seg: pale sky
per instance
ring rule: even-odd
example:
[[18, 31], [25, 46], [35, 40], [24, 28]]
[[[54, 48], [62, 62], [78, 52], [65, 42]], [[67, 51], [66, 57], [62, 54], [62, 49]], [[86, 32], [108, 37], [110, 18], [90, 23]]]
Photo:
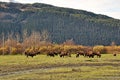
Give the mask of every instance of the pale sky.
[[[14, 0], [14, 1], [22, 3], [36, 3], [34, 2], [44, 3], [51, 4], [56, 6], [65, 7], [83, 10], [85, 10], [99, 14], [102, 14], [107, 15], [114, 18], [119, 19], [120, 19], [120, 0]], [[9, 2], [11, 0], [0, 0], [1, 1], [5, 2]]]

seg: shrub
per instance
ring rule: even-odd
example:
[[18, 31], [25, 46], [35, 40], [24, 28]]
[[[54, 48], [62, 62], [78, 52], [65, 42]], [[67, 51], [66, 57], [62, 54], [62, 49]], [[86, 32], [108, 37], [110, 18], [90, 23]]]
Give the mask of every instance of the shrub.
[[9, 54], [9, 48], [7, 47], [1, 47], [0, 50], [0, 55], [5, 55]]
[[94, 46], [93, 49], [94, 52], [106, 53], [107, 51], [104, 46], [100, 45], [96, 45], [98, 46]]

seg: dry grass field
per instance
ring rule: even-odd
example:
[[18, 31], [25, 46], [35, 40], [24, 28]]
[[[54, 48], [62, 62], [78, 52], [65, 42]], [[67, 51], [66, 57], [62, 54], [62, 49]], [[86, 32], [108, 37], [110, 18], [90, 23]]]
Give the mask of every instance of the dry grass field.
[[102, 54], [102, 57], [100, 58], [94, 57], [96, 58], [86, 58], [82, 56], [81, 56], [78, 58], [75, 57], [75, 55], [72, 55], [72, 57], [68, 57], [60, 58], [59, 56], [51, 57], [44, 55], [38, 55], [32, 58], [33, 57], [27, 57], [23, 55], [12, 55], [0, 56], [0, 80], [120, 80], [120, 54], [116, 55], [118, 56], [114, 56], [111, 54]]

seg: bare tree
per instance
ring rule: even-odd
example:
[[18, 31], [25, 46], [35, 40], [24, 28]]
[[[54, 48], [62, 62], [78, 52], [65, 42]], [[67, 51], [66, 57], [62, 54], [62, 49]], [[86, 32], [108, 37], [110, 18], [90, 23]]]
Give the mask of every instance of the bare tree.
[[8, 33], [8, 39], [5, 41], [5, 46], [8, 46], [9, 48], [9, 52], [11, 55], [12, 49], [13, 46], [14, 48], [17, 44], [17, 41], [12, 37], [14, 36], [13, 33], [9, 33], [11, 34]]
[[62, 44], [67, 45], [75, 45], [75, 41], [74, 43], [73, 39], [68, 39], [70, 40], [67, 40]]
[[43, 30], [41, 34], [43, 42], [44, 41], [50, 41], [50, 36], [47, 30]]
[[116, 43], [113, 41], [111, 44], [111, 46], [116, 46]]
[[28, 33], [26, 28], [25, 31], [24, 29], [22, 33], [23, 41], [28, 37]]
[[[2, 39], [3, 49], [5, 46], [5, 37], [3, 32], [2, 34]], [[3, 56], [5, 52], [4, 53], [4, 48], [3, 51]]]
[[17, 43], [19, 43], [20, 39], [20, 35], [17, 33], [16, 35], [15, 33]]

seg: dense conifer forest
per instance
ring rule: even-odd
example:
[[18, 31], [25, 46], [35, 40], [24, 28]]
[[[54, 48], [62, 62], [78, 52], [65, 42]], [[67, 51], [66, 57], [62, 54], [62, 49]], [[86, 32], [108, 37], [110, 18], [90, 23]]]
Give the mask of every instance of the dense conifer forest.
[[[12, 38], [17, 39], [19, 43], [20, 42], [23, 42], [25, 38], [24, 37], [25, 33], [28, 37], [29, 36], [35, 32], [42, 34], [48, 34], [44, 37], [48, 36], [47, 37], [45, 40], [47, 39], [53, 43], [62, 43], [66, 41], [67, 40], [72, 40], [76, 43], [74, 44], [87, 45], [110, 45], [111, 42], [115, 42], [116, 44], [120, 44], [120, 20], [109, 17], [105, 15], [97, 14], [90, 12], [82, 10], [79, 10], [67, 8], [58, 7], [50, 5], [38, 3], [30, 4], [10, 3], [8, 3], [0, 2], [0, 36], [1, 42], [3, 39], [3, 33], [4, 35], [4, 39], [6, 39], [7, 40], [10, 36], [12, 33]], [[18, 38], [19, 35], [19, 40]]]

